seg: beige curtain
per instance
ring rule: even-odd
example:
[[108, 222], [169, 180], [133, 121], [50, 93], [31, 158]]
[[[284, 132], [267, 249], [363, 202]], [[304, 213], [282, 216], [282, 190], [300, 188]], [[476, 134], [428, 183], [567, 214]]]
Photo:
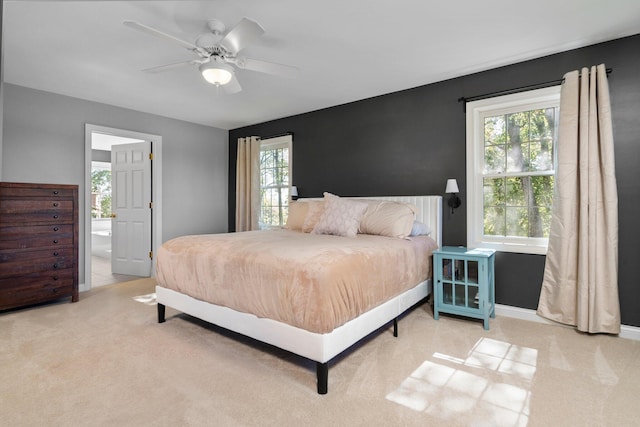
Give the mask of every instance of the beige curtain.
[[603, 64], [589, 69], [583, 68], [580, 73], [576, 70], [565, 75], [561, 93], [560, 118], [558, 142], [558, 163], [548, 250], [541, 292], [537, 314], [555, 321], [574, 326], [581, 331], [592, 333], [620, 333], [620, 315], [618, 291], [618, 215], [612, 126], [608, 85], [605, 66]]
[[238, 139], [236, 178], [236, 231], [244, 231], [255, 230], [259, 228], [258, 222], [259, 210], [259, 166], [260, 138], [255, 136]]

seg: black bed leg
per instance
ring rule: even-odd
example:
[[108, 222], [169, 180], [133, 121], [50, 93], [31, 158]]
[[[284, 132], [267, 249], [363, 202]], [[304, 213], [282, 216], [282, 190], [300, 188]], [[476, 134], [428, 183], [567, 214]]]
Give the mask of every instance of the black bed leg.
[[157, 309], [158, 323], [164, 323], [165, 321], [165, 305], [158, 303], [157, 305]]
[[394, 337], [398, 337], [398, 324], [397, 319], [396, 317], [393, 321], [393, 335]]
[[328, 388], [328, 363], [324, 363], [316, 362], [317, 376], [317, 394], [327, 394]]

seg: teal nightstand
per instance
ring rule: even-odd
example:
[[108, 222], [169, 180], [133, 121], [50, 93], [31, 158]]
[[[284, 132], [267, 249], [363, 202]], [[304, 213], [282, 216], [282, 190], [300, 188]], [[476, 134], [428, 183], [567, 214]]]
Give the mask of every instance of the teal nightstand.
[[484, 330], [489, 330], [489, 317], [495, 318], [495, 289], [494, 266], [495, 251], [491, 249], [468, 249], [464, 247], [456, 247], [446, 246], [433, 252], [433, 260], [435, 284], [434, 289], [434, 318], [438, 320], [440, 312], [455, 314], [484, 320]]

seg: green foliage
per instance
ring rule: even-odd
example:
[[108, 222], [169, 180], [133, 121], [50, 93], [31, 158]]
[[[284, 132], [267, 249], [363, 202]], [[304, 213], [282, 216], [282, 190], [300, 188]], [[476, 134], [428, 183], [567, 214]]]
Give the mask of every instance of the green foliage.
[[91, 185], [92, 193], [96, 198], [95, 203], [97, 204], [92, 206], [92, 218], [109, 218], [111, 213], [111, 171], [102, 169], [93, 169], [91, 172]]
[[548, 237], [551, 218], [551, 212], [554, 178], [554, 154], [558, 108], [548, 108], [513, 113], [485, 118], [484, 125], [484, 180], [483, 184], [484, 216], [484, 234], [498, 236]]
[[93, 169], [91, 172], [92, 193], [102, 193], [111, 191], [111, 170]]

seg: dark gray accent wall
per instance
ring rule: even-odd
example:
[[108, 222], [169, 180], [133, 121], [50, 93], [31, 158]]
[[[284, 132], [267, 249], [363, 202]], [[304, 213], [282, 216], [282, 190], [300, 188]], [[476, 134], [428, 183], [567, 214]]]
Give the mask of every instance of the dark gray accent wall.
[[[464, 245], [466, 241], [466, 171], [465, 114], [458, 98], [486, 94], [559, 79], [568, 71], [602, 63], [613, 70], [609, 77], [612, 105], [619, 202], [619, 287], [623, 324], [640, 327], [640, 288], [637, 284], [637, 273], [633, 265], [640, 256], [638, 219], [640, 215], [640, 182], [638, 170], [640, 157], [640, 35], [629, 37], [386, 95], [229, 131], [229, 229], [234, 230], [236, 150], [238, 138], [251, 135], [266, 136], [293, 131], [293, 181], [302, 197], [317, 197], [328, 191], [345, 196], [432, 194], [443, 194], [447, 178], [457, 178], [463, 205], [453, 215], [445, 209], [443, 225], [443, 244], [448, 245]], [[498, 303], [530, 309], [537, 308], [545, 260], [545, 256], [508, 253], [498, 253], [496, 261], [496, 299]]]

